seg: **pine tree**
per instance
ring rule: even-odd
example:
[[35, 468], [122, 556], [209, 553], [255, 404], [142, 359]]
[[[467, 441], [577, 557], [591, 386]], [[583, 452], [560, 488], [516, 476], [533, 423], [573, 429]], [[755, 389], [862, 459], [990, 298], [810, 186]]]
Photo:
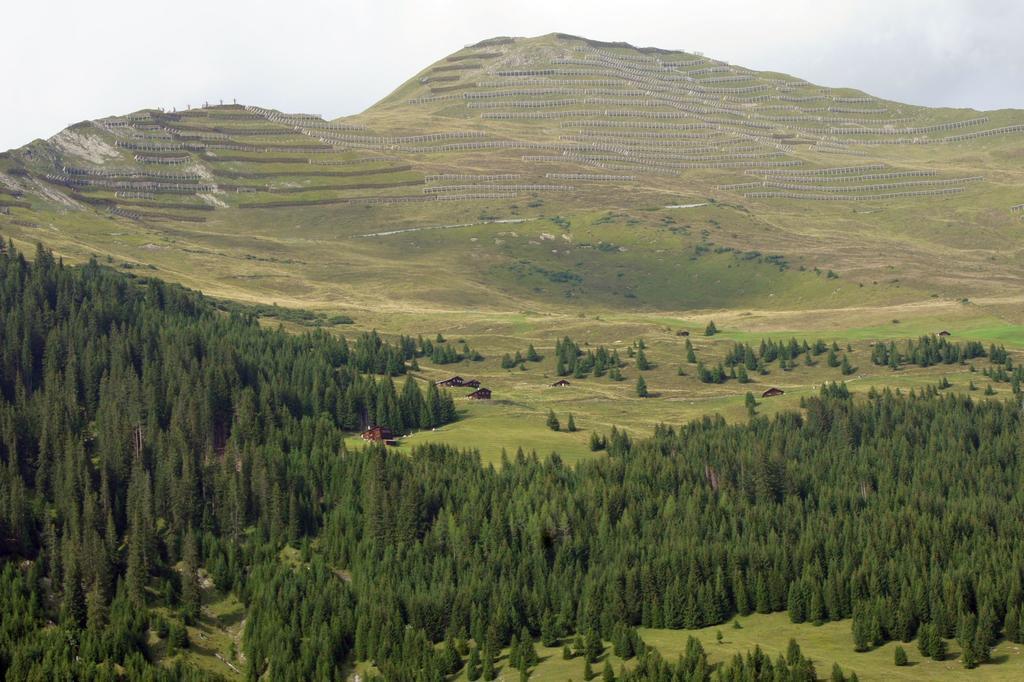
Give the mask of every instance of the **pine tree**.
[[540, 639], [542, 646], [547, 647], [552, 647], [556, 645], [558, 641], [555, 618], [549, 610], [545, 610], [541, 618]]
[[496, 676], [495, 659], [493, 652], [490, 646], [486, 646], [484, 650], [482, 664], [481, 678], [486, 682], [494, 680]]
[[457, 672], [462, 667], [462, 661], [453, 638], [449, 632], [445, 642], [445, 646], [443, 652], [443, 672], [447, 675], [451, 675]]
[[[806, 614], [804, 608], [803, 594], [799, 583], [795, 582], [790, 584], [787, 599], [787, 610], [791, 622], [798, 624], [806, 621]], [[748, 396], [753, 396], [748, 392]]]
[[201, 591], [198, 578], [198, 549], [196, 539], [191, 528], [187, 533], [184, 540], [184, 548], [183, 567], [181, 577], [181, 599], [182, 613], [186, 623], [191, 625], [198, 618], [201, 604]]
[[707, 325], [704, 332], [705, 336], [714, 336], [718, 331], [712, 319]]
[[547, 418], [546, 423], [547, 427], [553, 431], [560, 431], [560, 423], [558, 419], [553, 410], [549, 410], [549, 414]]
[[1005, 638], [1012, 642], [1021, 643], [1020, 616], [1020, 611], [1016, 605], [1009, 607], [1006, 612], [1003, 630]]
[[534, 643], [530, 634], [526, 627], [522, 627], [519, 638], [519, 653], [520, 669], [525, 671], [536, 666], [539, 662], [539, 657], [535, 648]]
[[918, 631], [918, 648], [921, 655], [925, 657], [931, 657], [935, 647], [935, 640], [937, 636], [935, 625], [931, 623], [926, 623], [921, 625]]
[[482, 672], [479, 648], [475, 645], [470, 651], [466, 667], [467, 680], [471, 682], [475, 682], [480, 679]]
[[567, 426], [567, 431], [571, 433], [576, 432], [577, 428], [572, 413], [569, 413], [568, 417]]
[[842, 376], [848, 375], [852, 374], [855, 370], [850, 363], [846, 354], [843, 353], [840, 366]]
[[639, 376], [637, 381], [636, 388], [637, 397], [644, 398], [648, 397], [648, 390], [647, 385], [643, 377]]
[[976, 668], [979, 662], [974, 640], [972, 639], [965, 644], [961, 645], [962, 650], [961, 657], [961, 663], [965, 669], [971, 669]]
[[894, 662], [896, 666], [906, 666], [908, 663], [907, 655], [906, 652], [902, 646], [896, 646], [894, 654]]
[[855, 652], [864, 652], [868, 650], [871, 642], [868, 632], [868, 627], [865, 621], [865, 616], [861, 613], [855, 612], [852, 623], [852, 628]]
[[756, 409], [758, 404], [755, 397], [752, 392], [747, 391], [745, 398], [745, 406], [748, 412], [748, 416], [752, 417], [756, 415]]
[[800, 648], [795, 639], [791, 638], [787, 644], [786, 655], [786, 661], [788, 665], [795, 666], [802, 658], [802, 653]]
[[523, 669], [524, 666], [521, 659], [520, 644], [518, 636], [513, 634], [510, 644], [508, 659], [511, 667], [518, 669]]
[[596, 631], [592, 629], [587, 632], [584, 644], [584, 650], [585, 658], [590, 662], [596, 662], [604, 650], [604, 647], [600, 637]]
[[61, 622], [73, 628], [80, 628], [86, 624], [86, 607], [77, 560], [65, 558], [65, 574], [63, 598], [61, 604]]
[[92, 631], [97, 632], [103, 629], [107, 622], [107, 606], [105, 596], [100, 588], [99, 581], [95, 581], [92, 587], [86, 596], [86, 619], [87, 627]]

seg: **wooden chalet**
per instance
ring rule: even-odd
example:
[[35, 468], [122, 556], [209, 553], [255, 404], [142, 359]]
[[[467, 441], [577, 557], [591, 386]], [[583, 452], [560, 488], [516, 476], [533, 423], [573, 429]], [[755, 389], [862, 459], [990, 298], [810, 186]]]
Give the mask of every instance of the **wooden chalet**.
[[475, 391], [466, 396], [470, 399], [477, 400], [491, 400], [491, 390], [487, 388], [480, 388]]
[[454, 376], [447, 379], [435, 382], [437, 386], [450, 387], [460, 387], [464, 385], [464, 379], [459, 376]]
[[550, 385], [553, 387], [566, 387], [570, 386], [570, 382], [568, 380], [562, 379], [556, 382]]
[[776, 387], [773, 387], [766, 390], [762, 393], [761, 397], [764, 398], [779, 396], [784, 394], [784, 390]]
[[951, 335], [950, 331], [945, 330], [941, 330], [943, 331], [938, 332], [938, 336], [941, 337], [947, 337]]
[[688, 337], [691, 333], [687, 330], [680, 330], [676, 332], [676, 335], [682, 337]]
[[466, 380], [462, 383], [462, 387], [475, 388], [480, 388], [480, 381], [475, 379], [470, 380]]
[[374, 442], [384, 442], [390, 444], [394, 443], [392, 431], [387, 427], [383, 426], [374, 426], [362, 432], [361, 437], [364, 440]]

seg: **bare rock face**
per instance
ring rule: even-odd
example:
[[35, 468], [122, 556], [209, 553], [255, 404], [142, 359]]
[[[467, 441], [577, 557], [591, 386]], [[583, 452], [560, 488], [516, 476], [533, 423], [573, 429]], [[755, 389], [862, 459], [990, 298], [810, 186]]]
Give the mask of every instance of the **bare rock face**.
[[54, 145], [62, 152], [96, 164], [103, 164], [106, 160], [119, 157], [120, 155], [117, 149], [98, 137], [93, 136], [70, 129], [66, 129], [48, 139], [50, 143]]

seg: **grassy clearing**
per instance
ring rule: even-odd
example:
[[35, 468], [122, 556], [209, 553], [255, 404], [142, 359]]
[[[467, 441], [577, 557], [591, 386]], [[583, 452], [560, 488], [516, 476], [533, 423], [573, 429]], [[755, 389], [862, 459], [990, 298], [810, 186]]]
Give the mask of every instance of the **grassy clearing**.
[[[838, 663], [846, 672], [855, 671], [861, 680], [1005, 680], [1024, 679], [1024, 657], [1021, 645], [1005, 642], [998, 643], [993, 652], [993, 662], [970, 671], [965, 670], [958, 661], [960, 650], [955, 641], [948, 641], [949, 653], [944, 661], [923, 659], [915, 643], [889, 643], [864, 653], [854, 652], [849, 621], [830, 622], [819, 627], [809, 624], [792, 624], [785, 613], [757, 614], [740, 619], [742, 629], [735, 629], [729, 624], [692, 631], [641, 630], [642, 637], [671, 661], [683, 650], [688, 636], [693, 635], [699, 639], [713, 662], [722, 662], [737, 653], [744, 653], [757, 645], [774, 658], [785, 650], [790, 638], [796, 639], [805, 654], [813, 659], [819, 678], [827, 678], [834, 663]], [[898, 668], [893, 663], [895, 646], [902, 646], [907, 653], [910, 665]], [[716, 644], [716, 634], [719, 630], [724, 636], [723, 644]]]
[[[864, 682], [879, 682], [887, 680], [926, 680], [940, 682], [969, 679], [981, 682], [1024, 679], [1024, 646], [1002, 641], [993, 648], [992, 662], [970, 671], [965, 670], [959, 662], [960, 650], [955, 641], [947, 641], [948, 653], [944, 661], [936, 661], [921, 657], [915, 641], [907, 643], [890, 642], [863, 653], [854, 652], [849, 620], [827, 623], [821, 626], [791, 623], [786, 613], [752, 615], [738, 619], [742, 628], [736, 629], [730, 624], [694, 630], [664, 630], [642, 629], [640, 633], [645, 642], [657, 649], [666, 660], [673, 661], [684, 651], [688, 638], [693, 635], [701, 642], [712, 664], [723, 664], [737, 654], [745, 654], [758, 646], [773, 658], [785, 652], [790, 639], [796, 639], [805, 655], [813, 660], [819, 679], [826, 679], [837, 662], [845, 673], [855, 672]], [[541, 662], [530, 674], [530, 679], [539, 682], [583, 681], [584, 663], [582, 658], [563, 659], [561, 645], [549, 648], [535, 644]], [[613, 654], [610, 644], [606, 643], [605, 652], [591, 670], [599, 677], [607, 662], [617, 675], [622, 668], [630, 669], [636, 660], [624, 661]], [[520, 672], [509, 665], [509, 651], [504, 649], [495, 664], [498, 680], [517, 680]], [[908, 655], [908, 666], [895, 667], [894, 654], [896, 646], [902, 646]], [[375, 670], [368, 662], [360, 662], [354, 666], [354, 672], [364, 675]], [[467, 679], [464, 668], [453, 678], [458, 681]], [[722, 643], [717, 642], [717, 632], [722, 632]]]
[[[167, 642], [156, 637], [155, 633], [150, 632], [149, 647], [155, 659], [169, 665], [179, 658], [206, 671], [220, 675], [228, 679], [241, 679], [245, 668], [242, 639], [246, 609], [233, 593], [224, 593], [216, 589], [209, 580], [204, 580], [202, 588], [202, 606], [199, 619], [194, 625], [186, 626], [189, 642], [189, 648], [176, 652], [173, 656], [167, 657]], [[152, 610], [154, 614], [176, 621], [177, 616], [160, 607]]]

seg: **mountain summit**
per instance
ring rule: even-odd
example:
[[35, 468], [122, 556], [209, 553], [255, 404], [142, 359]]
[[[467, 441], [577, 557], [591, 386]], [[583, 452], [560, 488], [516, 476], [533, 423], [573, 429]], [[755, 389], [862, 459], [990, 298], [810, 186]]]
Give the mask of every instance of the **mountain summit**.
[[[826, 88], [786, 74], [755, 71], [701, 55], [554, 34], [535, 38], [491, 38], [465, 48], [428, 67], [362, 114], [333, 120], [254, 106], [221, 104], [183, 111], [148, 110], [81, 123], [0, 157], [0, 231], [29, 242], [43, 226], [55, 247], [70, 256], [113, 252], [133, 263], [159, 265], [168, 249], [187, 259], [228, 246], [252, 264], [274, 260], [275, 278], [290, 261], [317, 262], [291, 239], [344, 244], [346, 254], [380, 254], [373, 242], [415, 232], [416, 245], [382, 264], [376, 257], [361, 260], [356, 270], [391, 292], [387, 264], [417, 267], [416, 252], [427, 256], [452, 247], [439, 233], [430, 238], [422, 229], [477, 224], [495, 225], [556, 218], [558, 244], [587, 244], [599, 253], [618, 253], [626, 272], [585, 262], [561, 263], [550, 247], [517, 270], [516, 263], [545, 239], [543, 230], [529, 238], [489, 235], [490, 250], [460, 244], [452, 253], [466, 257], [458, 276], [484, 299], [534, 297], [522, 283], [538, 278], [563, 296], [633, 296], [658, 307], [676, 305], [645, 283], [580, 286], [581, 268], [592, 267], [623, 282], [665, 252], [757, 254], [749, 258], [837, 271], [877, 284], [899, 266], [903, 284], [959, 297], [993, 291], [992, 281], [1019, 281], [1019, 262], [989, 256], [988, 243], [1019, 245], [1021, 165], [1024, 112], [935, 109], [882, 100], [857, 90]], [[791, 299], [795, 305], [813, 305], [834, 294], [822, 287]], [[617, 220], [625, 225], [658, 227], [658, 233], [598, 229]], [[276, 254], [252, 253], [258, 236], [277, 241]], [[955, 251], [958, 272], [935, 265]], [[641, 215], [607, 217], [641, 209]], [[336, 276], [322, 274], [334, 289]], [[585, 223], [590, 233], [572, 233]]]

